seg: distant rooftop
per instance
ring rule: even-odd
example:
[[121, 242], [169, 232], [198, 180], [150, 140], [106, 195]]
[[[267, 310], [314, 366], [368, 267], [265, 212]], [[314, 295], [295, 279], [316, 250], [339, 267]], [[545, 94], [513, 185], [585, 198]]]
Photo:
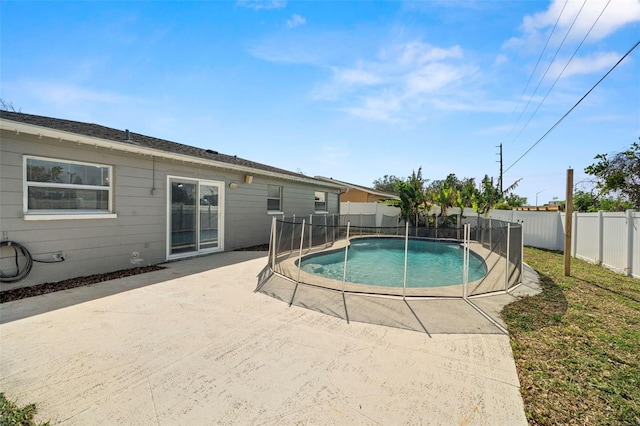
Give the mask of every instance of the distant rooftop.
[[360, 185], [350, 183], [334, 179], [321, 176], [315, 176], [314, 178], [325, 182], [332, 183], [345, 187], [349, 189], [357, 189], [367, 193], [387, 199], [392, 199], [397, 200], [401, 199], [396, 194], [377, 190], [376, 189]]

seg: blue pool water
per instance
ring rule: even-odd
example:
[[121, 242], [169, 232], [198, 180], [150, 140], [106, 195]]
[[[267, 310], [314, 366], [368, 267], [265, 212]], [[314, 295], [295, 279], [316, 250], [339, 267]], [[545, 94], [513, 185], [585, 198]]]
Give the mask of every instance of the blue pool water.
[[[405, 244], [404, 238], [388, 238], [365, 238], [352, 240], [348, 252], [346, 280], [349, 282], [389, 287], [403, 287]], [[463, 247], [458, 243], [411, 239], [408, 243], [407, 287], [431, 287], [455, 285], [463, 283]], [[317, 254], [303, 258], [301, 269], [306, 272], [341, 281], [343, 277], [344, 257], [344, 250]], [[486, 264], [481, 257], [471, 252], [469, 262], [469, 282], [481, 279], [487, 272]]]

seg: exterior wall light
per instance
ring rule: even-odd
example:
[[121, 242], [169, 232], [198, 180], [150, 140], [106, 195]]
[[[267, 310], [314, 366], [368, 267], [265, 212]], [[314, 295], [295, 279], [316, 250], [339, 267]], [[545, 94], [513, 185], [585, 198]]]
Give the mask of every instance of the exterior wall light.
[[238, 186], [238, 184], [236, 183], [230, 183], [229, 186], [230, 189], [236, 189]]
[[245, 178], [245, 183], [247, 184], [251, 184], [253, 180], [253, 176], [251, 175], [246, 175]]

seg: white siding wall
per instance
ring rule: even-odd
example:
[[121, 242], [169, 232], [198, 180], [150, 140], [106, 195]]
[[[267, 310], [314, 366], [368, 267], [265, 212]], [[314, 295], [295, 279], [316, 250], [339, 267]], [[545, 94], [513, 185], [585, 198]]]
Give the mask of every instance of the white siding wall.
[[[18, 283], [0, 283], [0, 290], [131, 268], [131, 253], [136, 251], [144, 261], [140, 265], [160, 263], [166, 261], [167, 233], [167, 175], [225, 182], [225, 221], [224, 238], [226, 251], [238, 248], [267, 243], [272, 217], [267, 211], [267, 184], [274, 184], [283, 186], [283, 205], [286, 213], [308, 214], [314, 211], [314, 192], [318, 190], [329, 191], [329, 213], [338, 213], [338, 191], [295, 182], [255, 176], [252, 184], [244, 184], [244, 174], [178, 161], [156, 159], [138, 154], [129, 154], [48, 138], [40, 138], [3, 131], [0, 140], [0, 236], [24, 245], [35, 259], [52, 260], [54, 253], [64, 252], [65, 262], [47, 264], [35, 263], [30, 275]], [[75, 161], [94, 162], [113, 166], [114, 190], [114, 208], [117, 218], [101, 219], [26, 221], [23, 217], [23, 155], [35, 155]], [[231, 182], [239, 184], [236, 190], [228, 188]]]

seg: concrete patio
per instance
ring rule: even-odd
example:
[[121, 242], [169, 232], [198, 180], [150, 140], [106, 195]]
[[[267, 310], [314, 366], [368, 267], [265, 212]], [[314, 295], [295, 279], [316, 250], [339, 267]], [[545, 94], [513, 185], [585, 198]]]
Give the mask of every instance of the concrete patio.
[[[491, 326], [474, 327], [454, 312], [443, 312], [435, 328], [425, 321], [429, 333], [341, 319], [280, 301], [275, 290], [269, 295], [255, 292], [258, 275], [267, 262], [265, 252], [230, 252], [167, 264], [163, 270], [2, 304], [0, 308], [0, 390], [20, 404], [37, 403], [38, 420], [67, 425], [112, 424], [167, 425], [231, 424], [269, 425], [282, 424], [374, 425], [405, 424], [526, 425], [516, 370], [508, 336]], [[514, 296], [506, 295], [474, 300], [498, 322], [497, 311]], [[529, 286], [523, 286], [519, 293], [535, 292], [535, 277], [528, 271]]]

